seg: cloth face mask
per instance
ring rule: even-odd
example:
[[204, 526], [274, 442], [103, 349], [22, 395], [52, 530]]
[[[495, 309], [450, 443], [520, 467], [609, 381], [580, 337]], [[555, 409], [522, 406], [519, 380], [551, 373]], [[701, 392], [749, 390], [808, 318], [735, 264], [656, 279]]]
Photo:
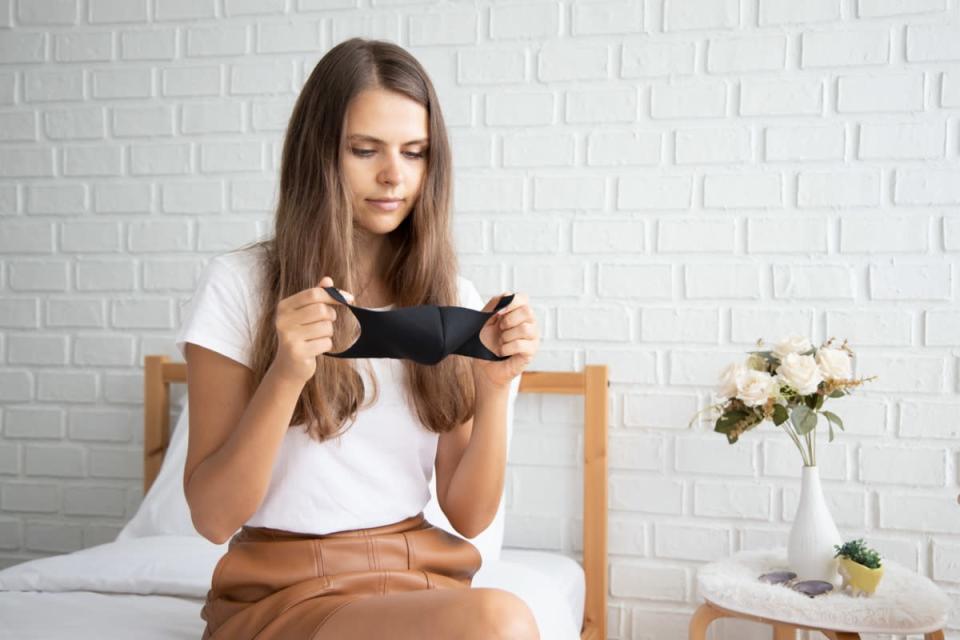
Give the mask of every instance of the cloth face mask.
[[346, 350], [336, 353], [324, 353], [323, 355], [342, 358], [381, 358], [410, 359], [422, 364], [434, 365], [452, 354], [493, 361], [507, 360], [510, 356], [498, 356], [480, 341], [479, 332], [491, 316], [511, 303], [516, 294], [501, 297], [492, 311], [487, 312], [456, 306], [420, 305], [380, 311], [371, 310], [349, 304], [336, 287], [323, 287], [328, 294], [353, 312], [361, 327], [361, 333], [357, 341]]

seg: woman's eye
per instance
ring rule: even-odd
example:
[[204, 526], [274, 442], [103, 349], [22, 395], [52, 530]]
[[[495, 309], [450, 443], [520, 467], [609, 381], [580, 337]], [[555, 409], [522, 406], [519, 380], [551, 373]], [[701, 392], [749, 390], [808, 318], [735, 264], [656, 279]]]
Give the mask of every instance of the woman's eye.
[[[354, 154], [360, 157], [368, 157], [374, 153], [374, 150], [368, 150], [353, 148], [352, 150]], [[411, 158], [422, 158], [426, 155], [422, 152], [405, 152], [405, 156], [406, 155]]]

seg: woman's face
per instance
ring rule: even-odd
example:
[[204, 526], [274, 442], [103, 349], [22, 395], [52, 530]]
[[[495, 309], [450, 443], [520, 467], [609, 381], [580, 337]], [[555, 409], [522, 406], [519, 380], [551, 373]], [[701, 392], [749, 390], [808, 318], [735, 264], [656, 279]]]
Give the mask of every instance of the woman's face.
[[[372, 233], [380, 235], [393, 231], [406, 218], [417, 200], [426, 171], [428, 146], [428, 115], [426, 109], [414, 100], [400, 94], [381, 89], [371, 89], [358, 94], [348, 107], [346, 118], [346, 148], [341, 155], [344, 177], [354, 195], [355, 224]], [[372, 200], [398, 199], [399, 201], [383, 207], [377, 206]]]

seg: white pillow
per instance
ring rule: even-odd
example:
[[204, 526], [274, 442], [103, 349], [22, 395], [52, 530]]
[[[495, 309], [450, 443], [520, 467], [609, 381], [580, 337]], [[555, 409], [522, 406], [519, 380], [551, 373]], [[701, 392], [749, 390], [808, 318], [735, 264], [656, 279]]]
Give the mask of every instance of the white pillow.
[[117, 541], [133, 538], [160, 535], [191, 535], [201, 537], [193, 525], [182, 485], [187, 449], [189, 419], [186, 395], [183, 395], [182, 410], [175, 426], [159, 472], [132, 519], [128, 521], [116, 538]]
[[[133, 518], [126, 524], [117, 536], [116, 541], [139, 537], [163, 535], [191, 535], [200, 536], [193, 525], [182, 485], [187, 451], [189, 422], [187, 397], [185, 393], [181, 413], [172, 433], [170, 442], [159, 473], [145, 496]], [[462, 538], [468, 539], [476, 546], [482, 557], [484, 564], [499, 559], [504, 535], [504, 499], [502, 495], [497, 515], [488, 528], [473, 538], [465, 538], [454, 529], [440, 508], [436, 498], [435, 473], [430, 484], [431, 498], [424, 510], [425, 518], [434, 525]], [[519, 389], [520, 375], [512, 381], [507, 412], [507, 448], [508, 456], [513, 427], [513, 401]]]
[[0, 571], [0, 591], [41, 591], [45, 592], [86, 591], [148, 595], [167, 595], [197, 598], [205, 598], [210, 587], [210, 580], [217, 563], [227, 550], [227, 544], [216, 545], [195, 534], [190, 536], [172, 535], [138, 537], [101, 544], [72, 552], [30, 560]]

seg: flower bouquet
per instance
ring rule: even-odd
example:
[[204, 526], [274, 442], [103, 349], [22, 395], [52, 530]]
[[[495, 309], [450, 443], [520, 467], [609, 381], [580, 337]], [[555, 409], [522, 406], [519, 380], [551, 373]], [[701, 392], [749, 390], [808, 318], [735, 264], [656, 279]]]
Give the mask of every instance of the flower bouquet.
[[[834, 426], [843, 430], [843, 422], [836, 414], [822, 408], [826, 398], [839, 398], [849, 394], [849, 390], [875, 378], [852, 379], [851, 368], [852, 351], [845, 340], [839, 347], [833, 345], [836, 338], [831, 338], [818, 348], [814, 348], [805, 336], [789, 336], [778, 343], [770, 350], [751, 351], [745, 362], [732, 363], [721, 372], [717, 393], [724, 402], [711, 405], [695, 414], [688, 427], [702, 411], [719, 411], [714, 430], [725, 435], [729, 443], [735, 443], [742, 434], [769, 419], [774, 425], [782, 428], [796, 445], [806, 467], [816, 466], [816, 428], [820, 414], [828, 421], [830, 443], [835, 438]], [[761, 338], [756, 346], [763, 347]]]

